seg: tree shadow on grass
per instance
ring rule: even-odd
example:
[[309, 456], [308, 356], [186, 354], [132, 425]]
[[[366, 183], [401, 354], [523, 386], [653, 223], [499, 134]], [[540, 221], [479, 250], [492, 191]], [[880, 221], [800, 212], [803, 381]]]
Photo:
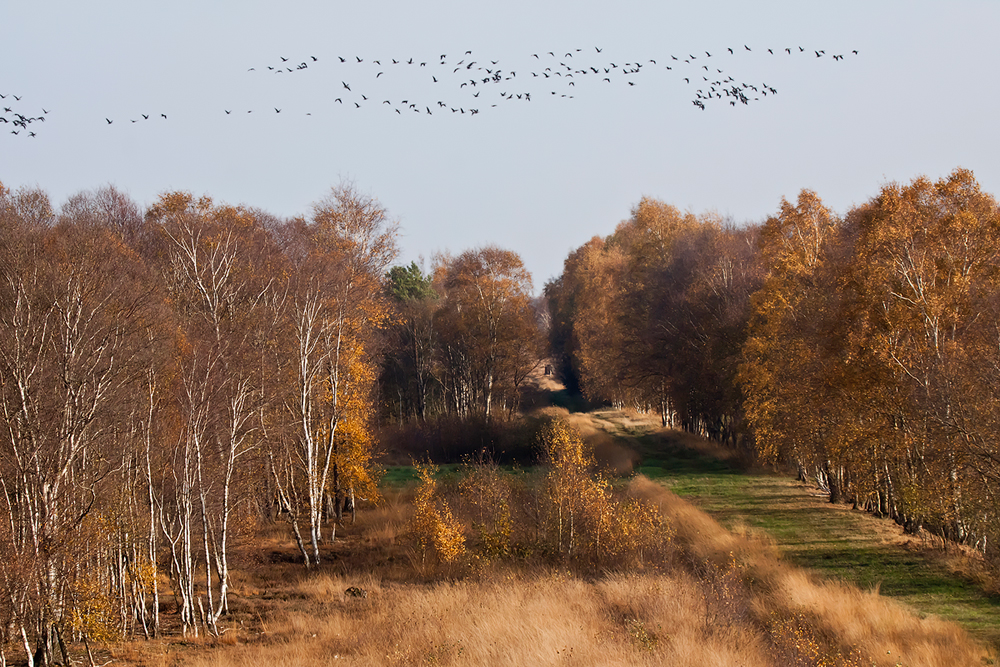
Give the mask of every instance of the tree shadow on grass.
[[938, 558], [915, 547], [889, 541], [870, 524], [873, 517], [825, 502], [818, 490], [793, 481], [795, 475], [748, 469], [736, 455], [728, 454], [713, 443], [701, 443], [692, 435], [662, 431], [637, 439], [642, 459], [636, 471], [667, 485], [673, 491], [697, 505], [725, 527], [747, 529], [766, 534], [788, 562], [866, 590], [879, 590], [881, 594], [907, 603], [922, 613], [934, 614], [960, 624], [981, 640], [1000, 648], [1000, 597], [987, 595], [978, 585], [949, 570]]

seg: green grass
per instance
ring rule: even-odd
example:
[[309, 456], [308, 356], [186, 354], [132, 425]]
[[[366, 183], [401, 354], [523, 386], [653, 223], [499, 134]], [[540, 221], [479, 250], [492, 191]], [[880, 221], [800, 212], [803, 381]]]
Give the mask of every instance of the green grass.
[[[932, 614], [958, 623], [979, 639], [1000, 649], [1000, 598], [988, 596], [974, 583], [949, 571], [941, 561], [926, 553], [882, 540], [887, 523], [862, 512], [829, 505], [812, 487], [795, 482], [791, 476], [764, 472], [747, 472], [684, 435], [665, 435], [639, 427], [625, 429], [608, 421], [606, 429], [638, 449], [643, 459], [636, 471], [663, 483], [676, 493], [696, 504], [729, 529], [740, 527], [770, 536], [788, 562], [867, 589], [878, 588], [882, 594], [900, 600], [922, 615]], [[381, 484], [398, 488], [418, 481], [413, 466], [388, 466]], [[462, 464], [441, 465], [437, 477], [444, 482], [461, 474]], [[517, 468], [520, 473], [530, 473], [532, 469]]]
[[[386, 466], [384, 469], [384, 474], [380, 482], [381, 486], [396, 487], [405, 486], [419, 481], [415, 467], [411, 466]], [[462, 468], [462, 464], [441, 464], [435, 476], [437, 479], [444, 480], [457, 476]]]
[[[380, 481], [380, 486], [387, 487], [404, 487], [411, 484], [416, 484], [419, 480], [414, 466], [385, 466], [384, 474]], [[448, 482], [456, 480], [462, 476], [465, 464], [437, 464], [438, 468], [435, 478], [442, 482]], [[511, 474], [531, 474], [537, 470], [537, 466], [528, 466], [500, 465], [500, 469]]]
[[579, 394], [573, 394], [564, 389], [557, 391], [547, 393], [548, 402], [555, 407], [561, 407], [573, 412], [579, 412], [588, 410], [588, 402]]
[[986, 595], [977, 584], [951, 572], [935, 555], [883, 540], [887, 523], [863, 512], [832, 506], [810, 487], [794, 481], [790, 476], [763, 472], [745, 472], [705, 452], [684, 447], [682, 441], [654, 434], [638, 439], [644, 459], [638, 471], [663, 483], [676, 493], [694, 502], [728, 528], [743, 527], [769, 535], [787, 561], [867, 589], [878, 588], [882, 594], [906, 603], [921, 614], [933, 614], [958, 623], [979, 639], [1000, 648], [1000, 597]]

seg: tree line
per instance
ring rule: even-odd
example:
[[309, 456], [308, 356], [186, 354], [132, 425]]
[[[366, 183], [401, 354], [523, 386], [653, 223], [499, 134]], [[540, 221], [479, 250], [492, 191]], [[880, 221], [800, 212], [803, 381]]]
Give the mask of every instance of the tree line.
[[609, 237], [593, 239], [568, 255], [562, 275], [544, 286], [551, 317], [550, 343], [563, 378], [592, 399], [659, 412], [664, 421], [738, 447], [761, 460], [792, 463], [828, 490], [831, 500], [850, 502], [897, 521], [913, 532], [926, 528], [997, 558], [1000, 458], [996, 437], [1000, 411], [1000, 213], [995, 198], [982, 190], [970, 171], [959, 168], [944, 179], [885, 184], [876, 196], [839, 217], [824, 206], [818, 194], [805, 190], [761, 224], [735, 226], [714, 216], [683, 213], [659, 200], [643, 199]]
[[166, 192], [145, 210], [112, 186], [76, 194], [56, 210], [43, 190], [0, 186], [0, 552], [0, 663], [15, 642], [33, 665], [68, 659], [66, 643], [161, 633], [160, 599], [173, 598], [183, 634], [216, 633], [228, 607], [232, 543], [253, 536], [261, 520], [285, 521], [307, 568], [321, 562], [321, 544], [335, 540], [337, 527], [360, 499], [378, 500], [378, 418], [404, 412], [408, 419], [447, 414], [507, 419], [517, 407], [517, 387], [537, 362], [539, 337], [530, 276], [515, 253], [491, 247], [436, 259], [432, 280], [415, 266], [389, 268], [397, 253], [397, 224], [377, 201], [346, 184], [335, 187], [304, 216], [285, 220], [251, 207], [224, 205], [183, 192]]
[[[68, 641], [160, 632], [160, 598], [174, 596], [183, 633], [215, 632], [228, 604], [230, 543], [270, 512], [290, 522], [306, 564], [319, 562], [319, 542], [334, 537], [329, 512], [339, 515], [355, 494], [373, 497], [376, 490], [370, 398], [375, 380], [377, 331], [390, 314], [382, 276], [396, 252], [395, 225], [376, 201], [340, 186], [315, 205], [311, 217], [283, 221], [258, 210], [222, 205], [184, 193], [166, 193], [145, 211], [111, 187], [75, 195], [55, 212], [43, 191], [0, 189], [0, 420], [0, 479], [2, 483], [0, 645], [19, 642], [32, 663], [48, 664]], [[170, 581], [170, 592], [159, 590], [160, 574]]]

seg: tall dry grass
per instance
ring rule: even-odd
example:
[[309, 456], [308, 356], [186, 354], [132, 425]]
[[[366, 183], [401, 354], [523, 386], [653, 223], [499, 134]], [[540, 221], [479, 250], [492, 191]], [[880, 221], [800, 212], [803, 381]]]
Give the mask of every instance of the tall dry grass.
[[322, 576], [303, 584], [301, 592], [325, 609], [322, 614], [299, 611], [282, 612], [271, 619], [265, 639], [251, 646], [223, 647], [189, 659], [187, 665], [237, 666], [260, 665], [415, 665], [419, 664], [484, 665], [772, 665], [767, 638], [748, 625], [736, 624], [707, 630], [701, 613], [702, 591], [697, 579], [685, 573], [612, 575], [594, 582], [552, 571], [499, 573], [482, 580], [415, 585], [362, 582], [369, 594], [364, 600], [344, 596], [343, 591], [358, 581], [334, 576]]
[[[388, 565], [332, 564], [322, 571], [266, 581], [268, 605], [242, 617], [247, 620], [210, 645], [171, 646], [164, 650], [132, 647], [117, 654], [120, 659], [152, 666], [355, 665], [743, 665], [748, 667], [977, 666], [986, 654], [955, 626], [930, 618], [920, 619], [893, 601], [840, 584], [821, 581], [781, 561], [769, 543], [728, 532], [703, 513], [654, 482], [638, 477], [627, 492], [657, 506], [670, 522], [678, 554], [668, 565], [628, 571], [569, 571], [564, 567], [507, 559], [462, 572], [462, 578], [420, 578], [403, 557]], [[409, 515], [404, 495], [383, 506], [357, 538], [377, 556], [400, 552], [399, 537]], [[347, 594], [351, 586], [366, 590], [366, 598]]]
[[768, 618], [783, 620], [799, 619], [808, 624], [814, 638], [840, 645], [844, 656], [863, 655], [864, 664], [889, 665], [980, 665], [988, 653], [957, 626], [932, 617], [920, 618], [910, 609], [873, 591], [864, 591], [841, 583], [821, 580], [807, 572], [781, 561], [768, 543], [730, 533], [705, 514], [660, 485], [640, 476], [631, 485], [631, 492], [658, 505], [671, 520], [691, 562], [722, 563], [728, 559], [736, 561], [745, 571], [753, 595], [752, 606], [755, 618], [766, 625]]

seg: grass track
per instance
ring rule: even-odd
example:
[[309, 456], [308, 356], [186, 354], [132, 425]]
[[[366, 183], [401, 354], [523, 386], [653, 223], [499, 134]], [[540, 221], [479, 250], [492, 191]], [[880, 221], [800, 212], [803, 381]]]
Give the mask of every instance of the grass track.
[[843, 506], [834, 506], [808, 485], [796, 482], [791, 477], [762, 472], [744, 472], [714, 455], [688, 435], [656, 432], [635, 437], [633, 443], [643, 457], [638, 471], [665, 484], [677, 494], [694, 502], [727, 528], [767, 534], [787, 561], [868, 589], [878, 587], [882, 594], [906, 603], [922, 615], [933, 614], [963, 626], [970, 634], [1000, 651], [1000, 597], [986, 595], [976, 583], [952, 571], [945, 562], [945, 554], [939, 549], [930, 549], [916, 538], [906, 538], [895, 524]]

